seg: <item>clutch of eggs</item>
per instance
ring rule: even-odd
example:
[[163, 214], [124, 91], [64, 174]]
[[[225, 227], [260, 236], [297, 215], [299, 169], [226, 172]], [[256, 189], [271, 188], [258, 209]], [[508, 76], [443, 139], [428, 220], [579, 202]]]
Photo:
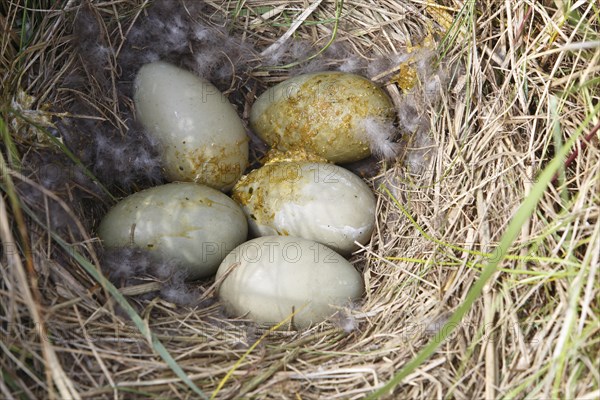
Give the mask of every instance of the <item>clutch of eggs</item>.
[[336, 163], [344, 163], [356, 161], [367, 157], [371, 154], [363, 123], [368, 119], [392, 121], [395, 113], [391, 100], [384, 91], [371, 81], [359, 75], [340, 72], [320, 72], [293, 77], [265, 91], [255, 102], [250, 113], [250, 126], [269, 145], [280, 150], [290, 150], [302, 148]]
[[138, 73], [134, 86], [134, 99], [137, 117], [149, 134], [157, 138], [162, 146], [162, 158], [167, 178], [172, 181], [192, 181], [205, 184], [224, 191], [229, 190], [242, 174], [248, 165], [248, 139], [242, 122], [233, 107], [219, 90], [209, 82], [185, 70], [164, 62], [154, 62], [143, 66]]
[[295, 236], [316, 241], [329, 246], [343, 255], [348, 255], [358, 248], [354, 241], [364, 244], [368, 241], [374, 228], [376, 200], [370, 189], [360, 178], [344, 168], [329, 163], [305, 161], [281, 161], [273, 160], [243, 177], [235, 186], [231, 195], [241, 206], [247, 217], [251, 232], [256, 236], [283, 235]]
[[235, 316], [244, 316], [262, 324], [274, 325], [284, 320], [294, 313], [292, 320], [294, 328], [305, 328], [324, 320], [333, 314], [339, 308], [360, 297], [365, 289], [361, 276], [347, 260], [326, 246], [309, 240], [287, 236], [265, 236], [248, 241], [239, 246], [227, 255], [217, 270], [218, 294], [228, 313]]
[[106, 247], [123, 247], [130, 246], [144, 249], [164, 260], [171, 260], [187, 270], [189, 279], [196, 279], [214, 274], [223, 258], [238, 245], [247, 239], [247, 223], [244, 214], [237, 203], [221, 192], [209, 187], [194, 183], [172, 183], [155, 187], [138, 192], [117, 203], [105, 216], [98, 227], [98, 235]]

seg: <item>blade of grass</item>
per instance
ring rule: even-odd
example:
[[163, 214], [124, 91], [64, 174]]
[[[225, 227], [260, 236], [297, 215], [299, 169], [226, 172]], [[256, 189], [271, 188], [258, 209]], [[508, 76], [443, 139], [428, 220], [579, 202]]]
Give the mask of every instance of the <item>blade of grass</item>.
[[[568, 306], [565, 320], [562, 325], [562, 329], [552, 358], [554, 366], [555, 375], [552, 390], [552, 398], [570, 397], [565, 392], [561, 393], [561, 383], [567, 368], [567, 359], [568, 355], [572, 350], [573, 334], [577, 327], [577, 322], [578, 310], [581, 298], [580, 294], [583, 288], [585, 281], [584, 277], [589, 270], [593, 257], [597, 257], [598, 251], [598, 238], [600, 235], [600, 225], [596, 224], [596, 227], [591, 238], [591, 242], [595, 244], [591, 247], [591, 251], [588, 251], [580, 267], [577, 275], [571, 283], [568, 292]], [[571, 253], [570, 257], [574, 257]]]
[[[557, 153], [559, 152], [562, 146], [562, 131], [561, 129], [558, 100], [555, 96], [549, 94], [549, 108], [551, 115], [552, 119], [550, 123], [552, 127], [552, 135], [556, 152]], [[559, 186], [564, 188], [560, 193], [561, 198], [564, 204], [568, 202], [568, 191], [566, 187], [564, 187], [564, 183], [566, 180], [566, 174], [565, 165], [563, 164], [559, 169], [557, 174], [558, 178], [558, 182]]]
[[393, 376], [391, 380], [367, 397], [367, 399], [375, 399], [390, 392], [434, 353], [444, 340], [448, 338], [481, 294], [485, 285], [494, 274], [500, 262], [504, 260], [514, 241], [520, 235], [521, 227], [533, 213], [538, 203], [544, 194], [554, 175], [561, 167], [575, 142], [597, 114], [600, 109], [599, 103], [579, 127], [575, 133], [556, 154], [540, 175], [529, 196], [524, 199], [505, 231], [499, 244], [494, 252], [496, 256], [488, 261], [481, 274], [468, 293], [464, 301], [456, 310], [448, 320], [438, 335], [427, 345], [410, 361]]
[[[21, 158], [19, 154], [16, 146], [9, 132], [4, 119], [0, 114], [0, 137], [2, 138], [2, 142], [6, 147], [9, 165], [16, 170], [20, 170], [21, 166], [20, 161]], [[4, 173], [6, 171], [0, 171], [0, 173]]]
[[447, 54], [452, 48], [456, 48], [456, 42], [462, 33], [463, 37], [468, 30], [468, 28], [472, 25], [474, 20], [473, 16], [475, 12], [475, 2], [465, 2], [438, 46], [438, 52], [439, 56], [436, 61], [436, 67], [443, 60], [445, 59]]

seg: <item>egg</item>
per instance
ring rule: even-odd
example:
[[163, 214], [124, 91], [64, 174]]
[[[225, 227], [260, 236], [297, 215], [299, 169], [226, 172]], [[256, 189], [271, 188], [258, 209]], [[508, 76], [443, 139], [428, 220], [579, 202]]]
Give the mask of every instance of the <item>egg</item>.
[[120, 247], [131, 246], [145, 249], [161, 259], [174, 261], [189, 273], [189, 279], [196, 279], [214, 274], [223, 258], [233, 249], [247, 239], [247, 223], [244, 214], [237, 203], [221, 192], [209, 187], [194, 183], [171, 183], [141, 191], [130, 196], [115, 205], [102, 220], [97, 232], [105, 247]]
[[247, 217], [250, 229], [254, 236], [285, 235], [295, 236], [316, 241], [326, 245], [344, 255], [348, 255], [358, 248], [354, 241], [364, 244], [369, 240], [375, 224], [375, 198], [371, 190], [360, 178], [344, 168], [332, 164], [307, 161], [286, 161], [280, 162], [275, 160], [243, 177], [232, 190], [232, 198], [241, 205]]
[[335, 313], [337, 309], [360, 298], [365, 289], [361, 276], [351, 264], [340, 255], [324, 245], [309, 240], [286, 236], [267, 236], [251, 240], [239, 246], [224, 258], [217, 272], [218, 294], [228, 313], [234, 316], [245, 316], [261, 324], [274, 325], [282, 321], [295, 312], [292, 325], [300, 330], [323, 321]]
[[336, 163], [352, 162], [368, 157], [371, 153], [364, 122], [374, 120], [393, 121], [395, 111], [391, 101], [384, 91], [371, 81], [359, 75], [340, 72], [320, 72], [293, 77], [268, 89], [255, 101], [250, 114], [250, 126], [257, 134], [270, 145], [281, 150], [292, 150], [298, 148], [303, 148]]
[[168, 179], [172, 181], [191, 181], [204, 184], [225, 191], [230, 189], [248, 166], [248, 138], [241, 120], [233, 107], [219, 90], [209, 82], [185, 70], [164, 62], [154, 62], [143, 66], [138, 73], [134, 85], [134, 99], [137, 117], [149, 134], [155, 137], [161, 143], [163, 165]]

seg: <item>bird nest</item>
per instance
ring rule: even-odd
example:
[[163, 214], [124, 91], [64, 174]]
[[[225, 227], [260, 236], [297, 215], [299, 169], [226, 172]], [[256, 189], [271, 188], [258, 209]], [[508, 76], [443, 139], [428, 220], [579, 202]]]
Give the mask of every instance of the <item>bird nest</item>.
[[[0, 391], [5, 398], [364, 398], [597, 398], [600, 393], [599, 359], [600, 155], [598, 148], [600, 89], [600, 11], [594, 2], [462, 1], [297, 1], [103, 0], [91, 1], [11, 0], [0, 4], [1, 119], [0, 278]], [[116, 200], [134, 192], [164, 182], [157, 147], [133, 118], [132, 81], [141, 64], [164, 59], [207, 78], [226, 94], [245, 122], [257, 94], [288, 77], [309, 71], [338, 70], [362, 74], [386, 89], [397, 109], [393, 154], [347, 166], [368, 181], [377, 197], [377, 225], [370, 241], [350, 258], [367, 286], [362, 300], [308, 330], [275, 330], [223, 314], [212, 278], [188, 284], [167, 265], [157, 265], [140, 251], [104, 251], [94, 233], [99, 220]], [[251, 138], [252, 157], [256, 165], [266, 149], [257, 138]]]

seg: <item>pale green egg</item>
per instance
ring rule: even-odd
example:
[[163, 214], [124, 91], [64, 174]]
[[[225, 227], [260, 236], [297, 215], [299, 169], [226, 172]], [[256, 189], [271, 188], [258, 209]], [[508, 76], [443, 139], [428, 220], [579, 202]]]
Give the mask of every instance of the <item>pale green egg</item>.
[[361, 276], [351, 264], [340, 255], [322, 244], [304, 239], [286, 236], [267, 236], [254, 239], [239, 246], [225, 258], [219, 267], [216, 278], [220, 283], [218, 289], [219, 297], [230, 315], [247, 317], [261, 324], [274, 325], [284, 320], [295, 312], [291, 325], [300, 329], [319, 323], [331, 316], [339, 309], [360, 298], [364, 291], [364, 284]]
[[271, 162], [243, 177], [233, 189], [232, 196], [242, 207], [247, 217], [251, 232], [256, 236], [283, 235], [295, 236], [316, 241], [326, 245], [343, 255], [348, 255], [359, 248], [354, 242], [364, 244], [368, 242], [375, 225], [375, 215], [376, 201], [371, 189], [357, 176], [351, 172], [334, 164], [303, 161], [288, 161], [286, 162]]
[[247, 239], [247, 223], [244, 214], [238, 205], [223, 193], [207, 186], [194, 183], [171, 183], [138, 192], [117, 203], [106, 215], [101, 222], [97, 232], [105, 247], [125, 247], [130, 246], [144, 249], [162, 260], [171, 261], [187, 270], [191, 279], [201, 278], [214, 274], [223, 258], [234, 248]]
[[233, 107], [221, 92], [209, 82], [196, 76], [190, 72], [164, 62], [156, 62], [142, 66], [136, 78], [134, 98], [137, 116], [147, 131], [161, 142], [162, 159], [167, 177], [172, 181], [194, 181], [222, 190], [229, 190], [242, 174], [248, 165], [248, 139], [242, 122]]
[[255, 102], [250, 113], [250, 123], [253, 130], [271, 146], [280, 150], [288, 150], [303, 149], [337, 163], [353, 162], [368, 157], [371, 153], [364, 123], [369, 119], [392, 122], [395, 112], [391, 100], [384, 91], [371, 81], [359, 75], [339, 72], [320, 72], [293, 77], [265, 91]]

